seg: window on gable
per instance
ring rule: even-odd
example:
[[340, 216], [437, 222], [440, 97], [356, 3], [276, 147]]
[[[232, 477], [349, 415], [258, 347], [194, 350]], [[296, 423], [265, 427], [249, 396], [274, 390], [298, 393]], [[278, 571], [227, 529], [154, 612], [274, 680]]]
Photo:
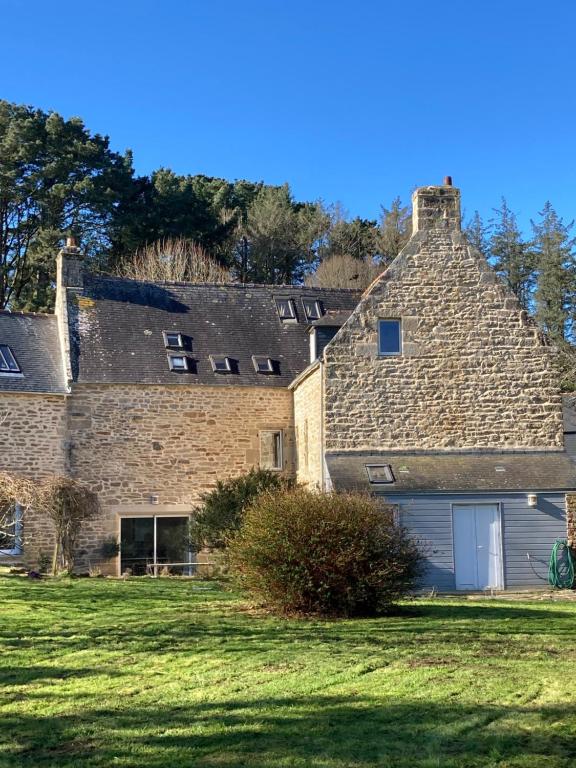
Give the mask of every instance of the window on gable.
[[277, 470], [283, 470], [283, 435], [281, 430], [275, 431], [264, 431], [260, 432], [260, 465], [262, 469]]
[[378, 349], [379, 355], [385, 356], [394, 355], [400, 355], [402, 352], [401, 321], [397, 319], [383, 319], [378, 321]]
[[169, 354], [168, 358], [170, 370], [175, 371], [184, 371], [188, 370], [188, 361], [186, 356], [182, 355], [175, 355]]
[[322, 312], [320, 302], [316, 300], [308, 299], [303, 299], [302, 303], [304, 310], [305, 315], [307, 320], [310, 321], [318, 320], [322, 316]]
[[375, 463], [370, 465], [365, 465], [365, 466], [370, 484], [390, 484], [396, 482], [390, 465], [386, 464], [376, 465]]
[[256, 372], [264, 374], [273, 373], [273, 363], [271, 359], [267, 357], [263, 356], [252, 356], [253, 364]]
[[0, 373], [9, 374], [17, 374], [21, 373], [21, 369], [17, 362], [15, 357], [10, 347], [9, 346], [0, 344]]
[[281, 320], [292, 320], [296, 319], [294, 303], [292, 299], [276, 299], [276, 303], [278, 314]]
[[219, 373], [229, 373], [232, 369], [230, 359], [225, 356], [210, 355], [210, 359], [213, 371]]
[[22, 553], [22, 539], [21, 510], [20, 506], [16, 504], [3, 509], [0, 506], [0, 555], [17, 555]]
[[163, 331], [164, 344], [166, 348], [183, 348], [183, 340], [181, 332]]

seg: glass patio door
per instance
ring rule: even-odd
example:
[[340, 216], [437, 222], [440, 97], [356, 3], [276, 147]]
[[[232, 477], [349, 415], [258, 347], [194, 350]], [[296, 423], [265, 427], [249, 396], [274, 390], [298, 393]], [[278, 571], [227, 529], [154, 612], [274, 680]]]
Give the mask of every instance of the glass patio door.
[[121, 574], [130, 569], [132, 575], [141, 575], [165, 572], [175, 575], [191, 575], [193, 566], [188, 565], [192, 559], [189, 538], [189, 516], [150, 516], [121, 518], [120, 557]]

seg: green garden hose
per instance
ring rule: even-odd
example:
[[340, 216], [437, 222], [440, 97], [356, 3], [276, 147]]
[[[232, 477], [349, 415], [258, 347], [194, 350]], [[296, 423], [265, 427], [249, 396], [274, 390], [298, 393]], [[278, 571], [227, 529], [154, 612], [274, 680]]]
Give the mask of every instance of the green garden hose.
[[553, 546], [549, 563], [548, 580], [551, 586], [561, 589], [570, 589], [574, 584], [574, 562], [570, 548], [566, 539], [557, 539]]

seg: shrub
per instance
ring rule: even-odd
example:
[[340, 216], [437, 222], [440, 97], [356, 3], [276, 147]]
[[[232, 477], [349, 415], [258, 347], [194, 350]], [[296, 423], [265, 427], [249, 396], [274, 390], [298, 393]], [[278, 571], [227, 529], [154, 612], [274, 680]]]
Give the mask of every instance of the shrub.
[[283, 477], [269, 470], [259, 469], [251, 469], [248, 473], [224, 482], [218, 480], [216, 488], [202, 497], [203, 506], [196, 510], [191, 528], [191, 536], [194, 546], [198, 549], [205, 547], [223, 549], [229, 537], [239, 529], [245, 508], [260, 494], [266, 491], [276, 490], [288, 487], [290, 483]]
[[233, 575], [244, 589], [266, 606], [281, 613], [298, 613], [337, 616], [367, 615], [384, 613], [401, 597], [411, 589], [422, 568], [422, 557], [415, 543], [402, 528], [394, 524], [392, 511], [370, 497], [356, 494], [318, 493], [303, 489], [260, 495], [246, 511], [241, 528], [231, 541], [228, 552]]

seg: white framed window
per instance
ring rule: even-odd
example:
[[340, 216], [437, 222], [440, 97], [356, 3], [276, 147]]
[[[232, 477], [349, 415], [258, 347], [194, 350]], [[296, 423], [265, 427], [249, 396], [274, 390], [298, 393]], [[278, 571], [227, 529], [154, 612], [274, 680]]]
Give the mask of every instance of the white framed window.
[[0, 374], [9, 375], [14, 375], [21, 374], [21, 369], [16, 359], [12, 350], [8, 345], [0, 344]]
[[365, 466], [370, 484], [391, 484], [395, 482], [395, 479], [390, 464], [367, 464]]
[[0, 556], [5, 555], [18, 555], [22, 553], [22, 510], [19, 504], [15, 504], [5, 510], [0, 512]]
[[402, 354], [402, 340], [401, 321], [398, 319], [380, 319], [378, 322], [378, 352], [380, 356], [393, 356]]
[[318, 300], [310, 299], [302, 299], [302, 303], [304, 310], [305, 316], [308, 321], [312, 321], [320, 319], [322, 315], [322, 312], [320, 303]]
[[267, 357], [263, 356], [256, 356], [252, 356], [253, 364], [256, 372], [264, 374], [273, 373], [273, 363], [271, 359]]
[[276, 298], [276, 303], [278, 314], [281, 320], [285, 321], [288, 320], [295, 320], [296, 316], [294, 302], [292, 299]]
[[166, 348], [173, 348], [180, 349], [184, 346], [183, 342], [183, 338], [181, 333], [176, 331], [163, 331], [164, 344]]
[[210, 355], [210, 360], [212, 367], [213, 371], [217, 373], [227, 373], [231, 372], [232, 368], [230, 358], [226, 356], [214, 355]]
[[175, 371], [188, 371], [188, 361], [185, 355], [177, 355], [169, 354], [168, 359], [170, 370]]
[[283, 470], [283, 434], [282, 430], [266, 430], [260, 432], [260, 465], [262, 469], [277, 470]]

